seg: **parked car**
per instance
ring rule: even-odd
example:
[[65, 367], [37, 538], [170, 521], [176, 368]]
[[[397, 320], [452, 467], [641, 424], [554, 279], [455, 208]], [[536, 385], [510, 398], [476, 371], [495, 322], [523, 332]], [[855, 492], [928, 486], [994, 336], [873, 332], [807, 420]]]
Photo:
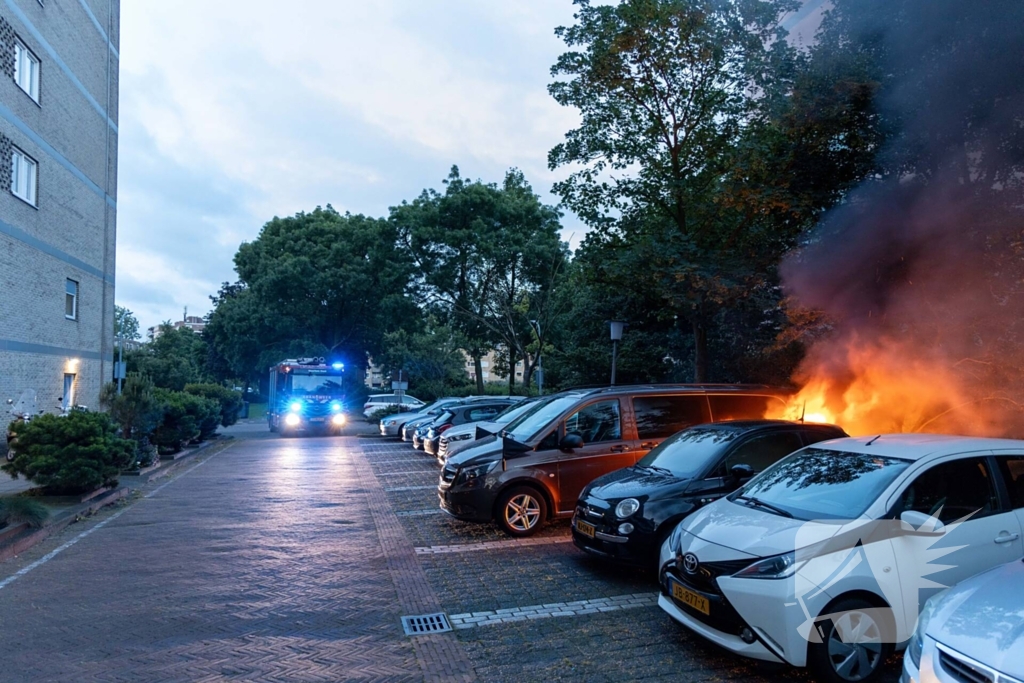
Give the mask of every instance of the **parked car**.
[[874, 680], [886, 656], [911, 638], [922, 599], [942, 585], [951, 585], [1024, 554], [1021, 538], [1024, 510], [1019, 473], [1024, 466], [1024, 441], [915, 434], [842, 439], [810, 446], [778, 462], [732, 494], [706, 506], [685, 519], [669, 537], [660, 554], [661, 607], [684, 626], [736, 654], [813, 669], [821, 681]]
[[443, 433], [440, 438], [437, 453], [438, 462], [443, 468], [449, 454], [453, 454], [466, 447], [481, 436], [490, 436], [498, 433], [508, 424], [526, 412], [537, 409], [544, 398], [531, 398], [514, 403], [509, 406], [501, 413], [488, 420], [467, 423], [462, 425], [455, 426]]
[[418, 399], [407, 394], [401, 396], [393, 393], [391, 394], [380, 394], [370, 395], [367, 401], [364, 405], [364, 416], [369, 418], [371, 414], [383, 408], [394, 406], [399, 406], [404, 410], [412, 411], [417, 410], [427, 405]]
[[458, 397], [443, 397], [416, 411], [411, 412], [399, 413], [385, 417], [380, 422], [380, 432], [382, 436], [393, 436], [400, 435], [402, 426], [411, 421], [431, 417], [435, 417], [441, 413], [445, 407], [466, 400]]
[[656, 566], [662, 542], [680, 521], [699, 507], [730, 493], [775, 462], [806, 445], [847, 436], [841, 428], [832, 425], [766, 420], [732, 421], [691, 427], [671, 436], [632, 466], [599, 477], [585, 487], [580, 495], [571, 526], [573, 540], [576, 546], [590, 554], [617, 561], [646, 566]]
[[424, 449], [428, 454], [437, 456], [439, 444], [442, 435], [455, 426], [483, 421], [494, 417], [501, 413], [508, 407], [517, 403], [521, 400], [517, 397], [496, 399], [458, 404], [448, 407], [439, 417], [429, 424], [423, 443]]
[[[1024, 560], [1016, 560], [978, 575], [932, 597], [923, 609], [903, 660], [903, 682], [908, 683], [937, 683], [949, 681], [969, 683], [1019, 683], [1024, 680]], [[1018, 481], [1024, 479], [1019, 473]]]
[[535, 533], [548, 518], [571, 518], [582, 487], [603, 474], [634, 464], [665, 438], [687, 426], [724, 419], [762, 417], [771, 403], [783, 404], [782, 398], [767, 387], [696, 385], [646, 385], [574, 390], [552, 395], [539, 408], [508, 424], [499, 436], [482, 439], [447, 460], [437, 489], [442, 509], [460, 519], [482, 522], [496, 521], [510, 536], [527, 536]]
[[[434, 420], [441, 412], [440, 410], [433, 414], [423, 414], [419, 416], [412, 415], [399, 429], [399, 434], [403, 442], [412, 442], [416, 429]], [[455, 398], [450, 400], [446, 399], [442, 407], [446, 407], [460, 403], [472, 401], [491, 400], [495, 398], [494, 396], [478, 395], [472, 396]]]

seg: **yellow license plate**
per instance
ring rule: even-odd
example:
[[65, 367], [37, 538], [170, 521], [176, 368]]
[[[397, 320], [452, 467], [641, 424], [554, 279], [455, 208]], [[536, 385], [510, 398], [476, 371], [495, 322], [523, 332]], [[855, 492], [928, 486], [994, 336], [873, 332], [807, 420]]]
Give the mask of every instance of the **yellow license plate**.
[[595, 527], [592, 525], [577, 519], [576, 524], [576, 529], [582, 534], [593, 539], [595, 535]]
[[673, 597], [681, 602], [706, 615], [710, 615], [709, 601], [705, 598], [685, 588], [674, 581], [671, 584]]

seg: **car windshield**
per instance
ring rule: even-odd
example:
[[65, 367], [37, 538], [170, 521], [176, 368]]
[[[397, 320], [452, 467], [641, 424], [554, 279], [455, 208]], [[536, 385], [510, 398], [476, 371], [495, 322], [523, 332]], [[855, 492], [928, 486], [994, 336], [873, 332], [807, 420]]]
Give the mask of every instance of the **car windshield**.
[[681, 478], [691, 478], [699, 475], [727, 449], [741, 433], [736, 430], [719, 428], [708, 426], [699, 426], [686, 429], [668, 438], [637, 462], [636, 468], [664, 469]]
[[528, 402], [519, 402], [511, 404], [501, 412], [493, 417], [489, 418], [489, 421], [510, 423], [528, 411], [536, 407], [537, 402], [530, 401]]
[[579, 395], [566, 396], [554, 397], [547, 400], [539, 401], [529, 410], [507, 425], [502, 434], [521, 443], [526, 443], [536, 436], [556, 418], [580, 401]]
[[332, 377], [321, 375], [290, 374], [290, 390], [292, 394], [340, 394], [342, 391], [341, 377]]
[[733, 494], [729, 499], [741, 503], [746, 500], [771, 506], [802, 520], [847, 519], [851, 520], [860, 517], [894, 479], [911, 463], [907, 460], [877, 455], [854, 453], [815, 448], [807, 448], [776, 463]]

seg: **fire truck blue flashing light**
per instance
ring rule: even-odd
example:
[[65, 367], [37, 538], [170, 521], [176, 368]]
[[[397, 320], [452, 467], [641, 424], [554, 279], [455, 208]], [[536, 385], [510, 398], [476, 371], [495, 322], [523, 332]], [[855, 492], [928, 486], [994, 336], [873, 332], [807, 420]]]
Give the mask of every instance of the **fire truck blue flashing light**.
[[290, 404], [290, 411], [294, 413], [299, 413], [302, 409], [302, 403], [297, 401]]
[[332, 401], [331, 406], [332, 411], [336, 412], [340, 412], [342, 408], [342, 407], [341, 403], [337, 401]]
[[331, 367], [335, 370], [341, 370], [344, 368], [344, 364], [340, 362], [334, 362]]

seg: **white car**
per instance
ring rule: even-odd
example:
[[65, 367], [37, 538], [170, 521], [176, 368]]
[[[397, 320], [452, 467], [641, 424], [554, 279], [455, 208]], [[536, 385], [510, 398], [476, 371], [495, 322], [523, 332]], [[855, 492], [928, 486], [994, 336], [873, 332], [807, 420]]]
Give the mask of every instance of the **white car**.
[[364, 416], [368, 418], [375, 411], [392, 406], [401, 406], [403, 411], [411, 411], [418, 410], [427, 404], [407, 394], [400, 396], [396, 394], [377, 394], [375, 395], [370, 395], [364, 405]]
[[1024, 469], [1024, 441], [923, 435], [884, 435], [867, 438], [839, 439], [804, 448], [773, 465], [732, 494], [706, 506], [683, 521], [668, 538], [660, 552], [661, 607], [684, 626], [728, 650], [753, 658], [813, 668], [822, 681], [868, 681], [876, 676], [887, 654], [911, 638], [922, 603], [931, 593], [1024, 554], [1021, 538], [1024, 516], [1021, 482], [1009, 476]]
[[[917, 629], [907, 648], [901, 683], [1024, 683], [1024, 561], [1018, 560], [973, 577], [931, 598], [920, 615]], [[1020, 467], [1018, 481], [1024, 486], [1024, 467]]]
[[496, 434], [512, 421], [527, 412], [538, 407], [539, 403], [537, 399], [529, 399], [512, 404], [501, 413], [495, 416], [491, 420], [467, 423], [453, 427], [445, 432], [440, 438], [436, 457], [440, 465], [444, 466], [449, 456], [468, 446], [477, 439], [477, 427], [490, 434]]

